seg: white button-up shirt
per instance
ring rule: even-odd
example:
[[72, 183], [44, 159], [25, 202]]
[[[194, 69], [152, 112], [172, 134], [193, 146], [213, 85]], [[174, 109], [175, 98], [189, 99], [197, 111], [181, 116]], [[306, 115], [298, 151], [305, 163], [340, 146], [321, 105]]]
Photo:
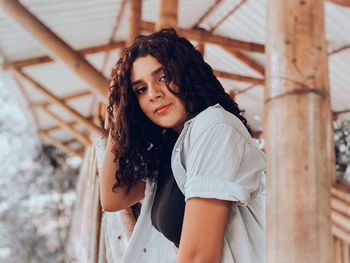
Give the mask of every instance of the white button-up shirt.
[[[212, 198], [232, 201], [227, 225], [225, 231], [221, 263], [265, 263], [265, 155], [260, 151], [243, 124], [237, 117], [223, 109], [219, 104], [208, 108], [186, 123], [174, 147], [171, 163], [175, 179], [186, 200], [193, 197]], [[142, 209], [123, 259], [122, 263], [160, 263], [175, 262], [176, 258], [172, 242], [169, 241], [151, 225], [151, 211], [157, 183], [146, 179], [145, 197], [142, 203]]]

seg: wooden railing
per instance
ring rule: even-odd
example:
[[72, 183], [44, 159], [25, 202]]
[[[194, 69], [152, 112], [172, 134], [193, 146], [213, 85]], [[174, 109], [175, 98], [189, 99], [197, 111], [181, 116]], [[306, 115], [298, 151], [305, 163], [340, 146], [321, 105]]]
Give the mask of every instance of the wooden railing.
[[92, 147], [87, 147], [86, 149], [77, 184], [76, 200], [71, 220], [70, 229], [67, 242], [65, 262], [80, 262], [89, 263], [98, 262], [99, 247], [101, 223], [101, 217], [102, 213], [99, 198], [99, 180], [96, 163], [95, 149]]
[[[94, 263], [119, 262], [124, 252], [127, 245], [130, 233], [130, 222], [125, 222], [125, 215], [119, 212], [109, 213], [102, 213], [100, 205], [99, 194], [99, 178], [98, 173], [101, 161], [97, 160], [95, 148], [89, 147], [85, 154], [77, 186], [77, 199], [71, 221], [71, 227], [66, 249], [66, 258], [65, 262], [71, 262]], [[333, 244], [333, 263], [350, 263], [349, 255], [350, 241], [350, 186], [338, 183], [331, 190], [332, 197], [331, 202], [332, 213], [331, 213]]]
[[331, 206], [332, 210], [331, 215], [332, 226], [333, 244], [333, 253], [334, 263], [350, 263], [349, 253], [350, 245], [350, 188], [339, 183], [331, 188], [331, 194], [332, 192]]

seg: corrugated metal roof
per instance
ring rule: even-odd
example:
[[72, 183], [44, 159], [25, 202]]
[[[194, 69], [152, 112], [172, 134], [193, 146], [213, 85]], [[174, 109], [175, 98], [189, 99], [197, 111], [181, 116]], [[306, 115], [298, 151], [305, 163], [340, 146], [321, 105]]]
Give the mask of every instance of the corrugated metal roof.
[[[128, 34], [129, 18], [129, 1], [127, 1], [118, 29], [113, 36], [112, 33], [118, 14], [122, 6], [122, 0], [117, 1], [113, 0], [22, 0], [21, 3], [30, 10], [33, 14], [71, 46], [76, 49], [101, 45], [109, 43], [112, 38], [114, 41], [125, 40]], [[265, 37], [266, 4], [265, 0], [248, 0], [214, 30], [215, 34], [257, 43], [265, 43]], [[0, 9], [0, 50], [7, 60], [11, 61], [48, 55], [48, 50], [10, 18]], [[80, 92], [89, 90], [87, 84], [74, 74], [62, 63], [58, 61], [24, 68], [24, 72], [32, 77], [60, 98]], [[350, 49], [329, 56], [329, 67], [332, 107], [336, 112], [350, 108], [349, 97], [350, 77]], [[329, 52], [350, 44], [350, 9], [326, 2], [326, 35]], [[214, 69], [259, 78], [263, 77], [219, 47], [208, 44], [205, 49], [205, 59]], [[263, 86], [257, 86], [237, 96], [237, 101], [242, 108], [246, 110], [246, 116], [255, 130], [262, 130], [263, 94]], [[183, 28], [191, 28], [217, 0], [195, 0], [191, 1], [179, 0], [179, 26]], [[198, 25], [209, 30], [242, 0], [223, 0], [216, 10]], [[68, 101], [68, 105], [84, 116], [96, 115], [97, 109], [96, 97], [91, 94]], [[88, 61], [109, 78], [110, 72], [118, 57], [118, 52], [114, 51], [109, 54], [107, 63], [105, 63], [106, 56], [104, 52], [86, 56]], [[154, 22], [158, 19], [159, 0], [144, 0], [142, 17], [144, 21]], [[250, 87], [250, 83], [240, 82], [219, 78], [227, 91], [232, 90], [238, 91]], [[34, 110], [37, 112], [40, 129], [50, 128], [57, 124], [39, 108]], [[24, 81], [22, 84], [29, 95], [31, 103], [43, 102], [46, 98]], [[73, 118], [58, 106], [51, 105], [49, 109], [67, 122], [72, 122]], [[62, 141], [69, 141], [74, 137], [67, 132], [59, 129], [49, 133]], [[241, 52], [262, 65], [265, 63], [265, 54]], [[16, 89], [16, 84], [7, 77], [8, 84]], [[83, 132], [84, 128], [80, 125], [76, 125], [77, 129]], [[343, 114], [342, 118], [350, 118], [350, 114]], [[77, 142], [74, 147], [78, 149]]]
[[[225, 35], [234, 38], [246, 41], [254, 42], [259, 43], [265, 43], [265, 1], [259, 0], [249, 0], [244, 4], [234, 13], [222, 24], [213, 32], [220, 35]], [[225, 1], [226, 5], [224, 10], [226, 9], [230, 10], [232, 7], [231, 1]], [[206, 23], [210, 24], [212, 22], [208, 21]], [[241, 1], [235, 1], [237, 3]]]

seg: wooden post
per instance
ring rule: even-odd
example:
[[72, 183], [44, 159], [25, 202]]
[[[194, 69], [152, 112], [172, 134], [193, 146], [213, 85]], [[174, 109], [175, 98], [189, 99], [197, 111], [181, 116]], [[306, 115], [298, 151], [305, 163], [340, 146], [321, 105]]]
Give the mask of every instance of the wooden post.
[[267, 5], [267, 42], [266, 46], [267, 56], [265, 103], [265, 126], [267, 161], [267, 263], [308, 263], [312, 262], [323, 263], [332, 263], [332, 244], [330, 214], [330, 198], [331, 176], [334, 165], [332, 161], [332, 134], [325, 33], [324, 10], [324, 0], [284, 0], [268, 0]]
[[161, 0], [160, 3], [160, 7], [159, 11], [158, 20], [155, 26], [155, 30], [158, 31], [163, 28], [167, 28], [172, 27], [176, 29], [178, 24], [178, 0]]
[[128, 38], [125, 45], [129, 46], [133, 43], [134, 39], [140, 34], [141, 30], [142, 7], [142, 0], [131, 0], [130, 3], [130, 8], [129, 29], [129, 33]]
[[40, 42], [50, 50], [54, 56], [58, 58], [74, 71], [78, 75], [92, 87], [93, 91], [97, 93], [102, 101], [107, 102], [109, 83], [109, 81], [86, 60], [85, 60], [83, 56], [76, 52], [66, 43], [62, 40], [32, 14], [17, 0], [0, 0], [3, 9], [15, 20], [20, 24]]

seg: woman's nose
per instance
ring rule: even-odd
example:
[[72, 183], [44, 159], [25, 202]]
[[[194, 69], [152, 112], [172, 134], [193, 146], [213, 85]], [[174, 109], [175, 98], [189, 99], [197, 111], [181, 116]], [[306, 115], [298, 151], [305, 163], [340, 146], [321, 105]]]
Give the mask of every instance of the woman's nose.
[[162, 87], [159, 87], [161, 86], [155, 84], [151, 84], [150, 86], [149, 84], [149, 90], [148, 94], [150, 99], [153, 100], [157, 99], [162, 97], [163, 95]]

